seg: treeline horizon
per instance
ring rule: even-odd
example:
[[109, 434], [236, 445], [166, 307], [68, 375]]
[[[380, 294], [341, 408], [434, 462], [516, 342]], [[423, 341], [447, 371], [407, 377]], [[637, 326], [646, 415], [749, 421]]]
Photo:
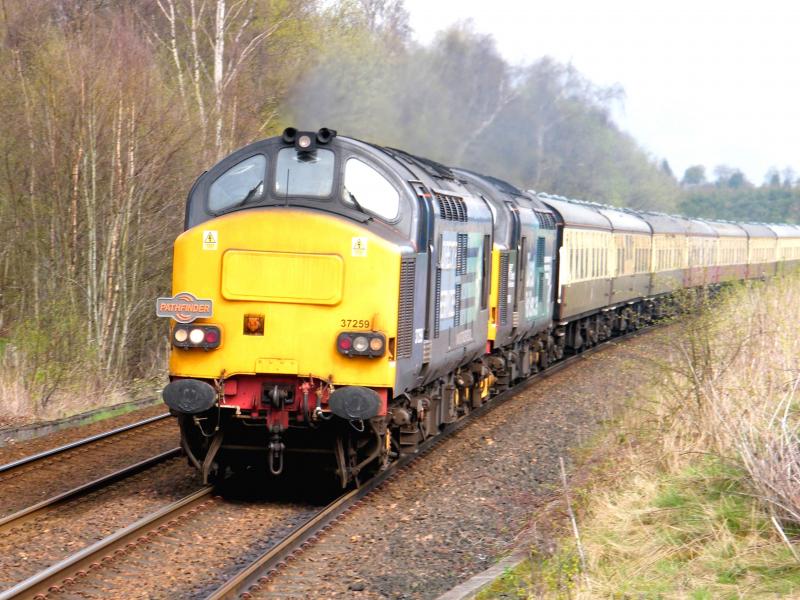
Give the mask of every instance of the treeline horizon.
[[712, 178], [707, 175], [704, 165], [693, 165], [686, 169], [680, 183], [682, 190], [682, 199], [679, 205], [680, 212], [686, 216], [737, 221], [744, 221], [768, 223], [800, 223], [800, 181], [792, 169], [787, 168], [780, 171], [774, 167], [768, 170], [761, 185], [756, 185], [748, 180], [740, 169], [722, 165], [715, 167]]
[[498, 176], [520, 187], [621, 206], [735, 219], [754, 195], [765, 194], [771, 211], [744, 220], [797, 219], [796, 188], [683, 186], [613, 121], [612, 110], [625, 100], [622, 88], [596, 86], [570, 65], [545, 57], [524, 66], [511, 65], [499, 54], [494, 39], [463, 23], [442, 31], [429, 45], [414, 41], [403, 0], [55, 0], [44, 2], [6, 0], [0, 10], [0, 144], [5, 159], [0, 167], [0, 371], [0, 402], [35, 414], [78, 392], [101, 400], [122, 386], [163, 376], [168, 348], [166, 322], [153, 318], [153, 299], [169, 291], [172, 241], [181, 232], [186, 195], [196, 177], [234, 149], [292, 126], [314, 129], [323, 126], [382, 145], [398, 147], [442, 162]]

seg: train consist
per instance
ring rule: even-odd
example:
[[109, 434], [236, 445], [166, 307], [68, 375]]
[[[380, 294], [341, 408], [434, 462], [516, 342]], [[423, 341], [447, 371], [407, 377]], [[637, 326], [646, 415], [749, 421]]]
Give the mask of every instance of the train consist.
[[397, 150], [337, 136], [335, 131], [302, 132], [287, 128], [282, 136], [260, 141], [236, 151], [199, 177], [187, 198], [184, 232], [174, 246], [173, 296], [157, 299], [157, 315], [172, 318], [170, 380], [162, 395], [179, 420], [183, 449], [206, 481], [223, 478], [230, 469], [278, 474], [294, 462], [330, 470], [344, 487], [362, 474], [382, 468], [397, 454], [413, 452], [421, 442], [504, 389], [564, 356], [638, 327], [670, 311], [675, 291], [774, 275], [800, 264], [800, 228], [796, 226], [716, 222], [625, 210], [524, 191], [496, 178], [450, 167]]

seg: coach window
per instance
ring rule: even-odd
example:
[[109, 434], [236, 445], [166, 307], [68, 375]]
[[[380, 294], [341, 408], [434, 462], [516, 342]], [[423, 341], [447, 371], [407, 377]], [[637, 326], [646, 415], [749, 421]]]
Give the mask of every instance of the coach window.
[[382, 175], [372, 167], [357, 159], [350, 157], [345, 166], [343, 199], [347, 203], [371, 212], [388, 221], [396, 219], [398, 215], [400, 198], [397, 189]]
[[260, 198], [264, 189], [264, 178], [267, 164], [266, 157], [262, 155], [255, 155], [233, 166], [214, 181], [209, 190], [208, 201], [208, 208], [213, 213], [218, 213], [225, 210]]

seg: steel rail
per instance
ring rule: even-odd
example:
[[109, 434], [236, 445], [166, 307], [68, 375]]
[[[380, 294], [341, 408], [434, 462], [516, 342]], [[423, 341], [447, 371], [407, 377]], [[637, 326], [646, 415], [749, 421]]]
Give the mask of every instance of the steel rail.
[[223, 585], [207, 596], [205, 600], [226, 600], [240, 597], [250, 598], [249, 590], [257, 590], [261, 583], [265, 583], [303, 549], [317, 541], [319, 534], [327, 529], [342, 516], [375, 491], [387, 480], [394, 477], [448, 438], [465, 427], [479, 417], [501, 405], [537, 381], [549, 377], [562, 370], [587, 358], [597, 352], [610, 347], [621, 341], [632, 338], [651, 330], [655, 327], [651, 326], [609, 339], [582, 352], [562, 359], [493, 397], [490, 401], [472, 410], [462, 418], [448, 425], [437, 435], [423, 442], [414, 454], [403, 456], [365, 484], [338, 498], [295, 529], [276, 545], [266, 551], [237, 573]]
[[0, 474], [37, 461], [46, 458], [107, 438], [162, 420], [170, 416], [168, 412], [153, 417], [85, 438], [51, 449], [28, 456], [6, 464], [0, 465]]
[[62, 493], [16, 512], [0, 519], [0, 533], [20, 525], [25, 522], [58, 505], [107, 486], [138, 473], [167, 460], [181, 455], [181, 448], [174, 448], [165, 452], [124, 468], [85, 484]]
[[[315, 542], [321, 533], [392, 478], [479, 417], [501, 405], [538, 380], [548, 377], [569, 366], [621, 341], [651, 330], [652, 326], [610, 339], [580, 353], [564, 358], [497, 395], [481, 406], [472, 410], [457, 421], [447, 425], [440, 433], [421, 443], [415, 453], [402, 456], [385, 470], [359, 487], [342, 495], [292, 531], [277, 544], [263, 553], [208, 596], [206, 600], [219, 600], [224, 598], [249, 597], [248, 590], [254, 590], [265, 583], [301, 551]], [[189, 511], [193, 505], [200, 504], [213, 492], [213, 486], [207, 486], [186, 497], [85, 548], [1, 593], [0, 600], [8, 600], [24, 597], [44, 598], [86, 575], [132, 545], [146, 541], [164, 524]]]
[[0, 600], [8, 600], [25, 597], [44, 598], [50, 593], [60, 591], [61, 587], [87, 574], [112, 558], [115, 553], [123, 552], [131, 544], [148, 540], [147, 534], [181, 514], [189, 511], [194, 505], [202, 503], [213, 491], [213, 486], [207, 486], [147, 516], [74, 554], [0, 593]]

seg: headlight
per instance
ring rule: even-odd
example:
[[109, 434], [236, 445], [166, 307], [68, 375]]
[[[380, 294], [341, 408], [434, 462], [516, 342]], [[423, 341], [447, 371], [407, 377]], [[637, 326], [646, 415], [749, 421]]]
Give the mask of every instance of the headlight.
[[362, 353], [366, 351], [369, 347], [369, 343], [368, 339], [364, 336], [357, 336], [353, 341], [353, 349], [355, 352]]

